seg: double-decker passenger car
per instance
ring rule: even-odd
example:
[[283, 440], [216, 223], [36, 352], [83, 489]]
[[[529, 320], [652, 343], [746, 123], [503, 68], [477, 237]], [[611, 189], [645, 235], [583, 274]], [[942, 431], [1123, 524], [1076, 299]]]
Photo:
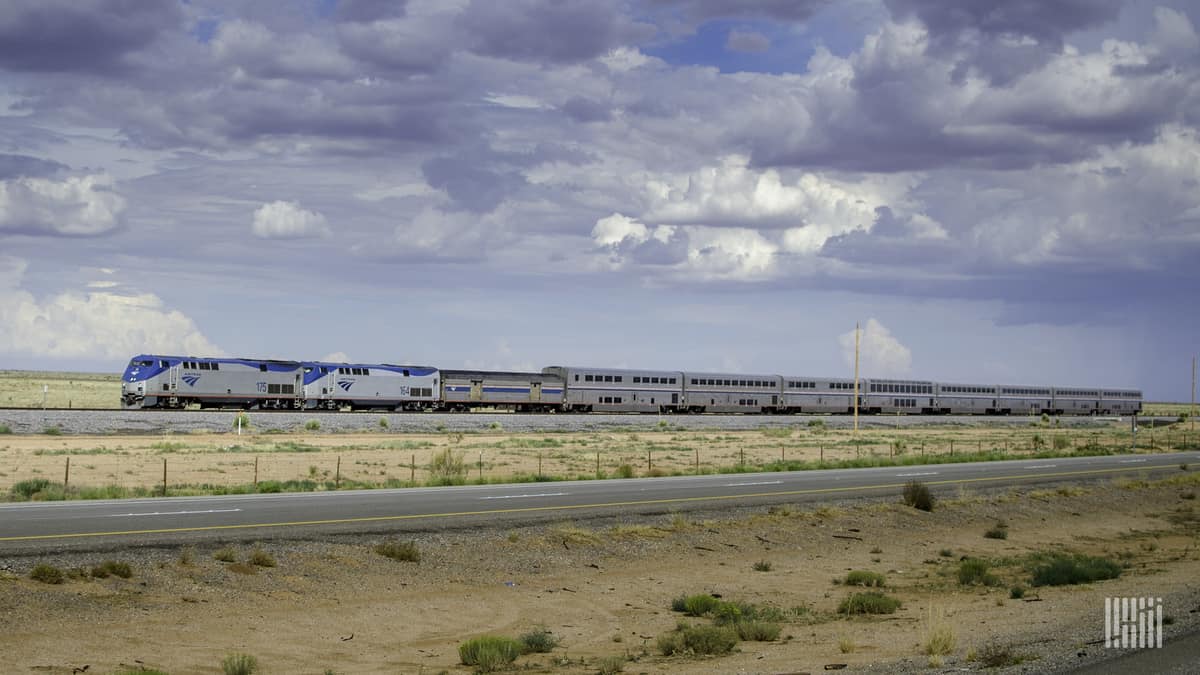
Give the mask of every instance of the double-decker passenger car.
[[348, 407], [354, 409], [422, 410], [436, 407], [440, 398], [438, 370], [433, 367], [385, 364], [338, 363], [313, 361], [303, 362], [305, 407], [312, 409], [322, 408], [332, 410]]
[[568, 411], [587, 412], [641, 412], [645, 413], [674, 412], [681, 408], [683, 399], [682, 373], [675, 371], [664, 371], [553, 366], [543, 368], [543, 373], [557, 376], [564, 384], [563, 409]]
[[852, 412], [854, 404], [854, 379], [844, 379], [816, 378], [809, 376], [783, 376], [782, 381], [783, 395], [780, 413], [834, 413], [838, 414]]
[[945, 414], [995, 414], [998, 408], [997, 389], [996, 385], [956, 383], [936, 383], [935, 389], [938, 412]]
[[183, 357], [179, 356], [139, 355], [131, 360], [122, 377], [122, 405], [126, 408], [181, 408], [186, 406], [297, 409], [303, 407], [301, 363], [292, 361]]
[[930, 381], [870, 378], [860, 381], [860, 411], [864, 410], [869, 413], [894, 413], [901, 412], [915, 414], [933, 412], [935, 383]]
[[442, 380], [441, 409], [459, 411], [484, 407], [514, 410], [520, 412], [547, 412], [556, 411], [562, 407], [564, 396], [563, 381], [558, 375], [547, 373], [489, 371], [473, 370], [444, 370], [440, 371]]
[[777, 375], [757, 375], [718, 373], [684, 372], [683, 377], [686, 408], [689, 412], [701, 413], [708, 412], [735, 413], [773, 413], [779, 408], [781, 397], [781, 377]]

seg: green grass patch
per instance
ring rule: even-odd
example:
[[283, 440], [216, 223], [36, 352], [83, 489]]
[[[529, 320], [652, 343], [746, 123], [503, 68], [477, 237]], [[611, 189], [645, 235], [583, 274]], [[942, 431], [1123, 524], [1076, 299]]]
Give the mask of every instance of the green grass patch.
[[221, 663], [222, 673], [225, 675], [252, 675], [259, 672], [259, 664], [257, 658], [250, 654], [238, 653], [234, 653], [226, 656]]
[[957, 578], [960, 585], [973, 585], [978, 584], [986, 586], [995, 586], [999, 584], [999, 579], [990, 572], [990, 562], [979, 558], [968, 558], [960, 561]]
[[1006, 540], [1008, 536], [1008, 525], [1003, 521], [999, 521], [991, 528], [984, 532], [983, 537], [993, 539]]
[[928, 512], [932, 511], [936, 500], [929, 488], [924, 483], [914, 480], [906, 483], [902, 495], [903, 501], [907, 506]]
[[544, 627], [539, 627], [523, 634], [518, 639], [522, 646], [523, 653], [549, 653], [560, 644], [560, 639]]

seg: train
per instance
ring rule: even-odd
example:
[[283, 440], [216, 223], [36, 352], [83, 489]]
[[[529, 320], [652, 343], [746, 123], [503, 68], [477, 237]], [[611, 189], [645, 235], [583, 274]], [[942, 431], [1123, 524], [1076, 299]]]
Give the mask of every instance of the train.
[[[852, 413], [856, 394], [854, 379], [784, 375], [548, 366], [537, 372], [440, 369], [432, 366], [176, 356], [143, 354], [132, 357], [122, 376], [121, 404], [124, 409], [230, 408], [264, 410], [361, 410], [466, 412], [483, 408], [520, 412], [693, 414], [710, 413], [765, 414]], [[858, 409], [861, 414], [1094, 415], [1136, 415], [1142, 411], [1142, 391], [1133, 389], [934, 382], [929, 380], [861, 378], [858, 383]]]

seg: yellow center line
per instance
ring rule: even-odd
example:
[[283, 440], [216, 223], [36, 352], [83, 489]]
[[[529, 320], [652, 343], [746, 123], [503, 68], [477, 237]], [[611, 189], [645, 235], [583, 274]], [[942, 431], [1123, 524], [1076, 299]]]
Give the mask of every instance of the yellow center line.
[[[861, 486], [820, 488], [725, 495], [652, 499], [568, 505], [527, 507], [451, 512], [296, 521], [152, 529], [0, 537], [0, 542], [178, 533], [261, 528], [294, 527], [322, 525], [397, 521], [431, 518], [442, 518], [604, 508], [661, 504], [671, 504], [770, 497], [853, 492], [903, 487], [905, 483], [887, 483]], [[1144, 471], [1170, 468], [1165, 466], [1139, 466], [1086, 470], [924, 481], [928, 485], [942, 485], [999, 481], [1011, 479], [1060, 477], [1135, 471]]]

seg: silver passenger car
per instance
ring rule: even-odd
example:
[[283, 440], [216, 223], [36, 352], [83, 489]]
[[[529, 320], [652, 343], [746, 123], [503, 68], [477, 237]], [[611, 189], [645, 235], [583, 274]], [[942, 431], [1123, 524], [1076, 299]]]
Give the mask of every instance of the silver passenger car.
[[[783, 403], [781, 411], [788, 413], [831, 413], [838, 414], [852, 412], [854, 397], [854, 379], [814, 378], [810, 376], [783, 376]], [[860, 391], [863, 384], [860, 380]]]
[[757, 375], [718, 373], [684, 372], [683, 377], [686, 410], [694, 413], [715, 412], [742, 413], [774, 413], [780, 408], [782, 397], [782, 377], [777, 375]]
[[676, 371], [549, 366], [543, 369], [544, 374], [557, 376], [564, 384], [563, 408], [568, 411], [583, 412], [622, 412], [667, 413], [681, 409], [683, 398], [683, 374]]
[[945, 414], [994, 414], [998, 408], [997, 385], [987, 384], [946, 383], [937, 383], [935, 388], [938, 411]]
[[520, 412], [548, 412], [561, 410], [564, 398], [563, 380], [557, 375], [545, 373], [466, 370], [440, 370], [442, 381], [441, 406], [443, 410], [462, 411], [484, 407], [514, 410]]
[[1053, 396], [1051, 387], [1045, 386], [1017, 385], [997, 385], [997, 413], [1002, 414], [1020, 414], [1037, 415], [1053, 410]]

